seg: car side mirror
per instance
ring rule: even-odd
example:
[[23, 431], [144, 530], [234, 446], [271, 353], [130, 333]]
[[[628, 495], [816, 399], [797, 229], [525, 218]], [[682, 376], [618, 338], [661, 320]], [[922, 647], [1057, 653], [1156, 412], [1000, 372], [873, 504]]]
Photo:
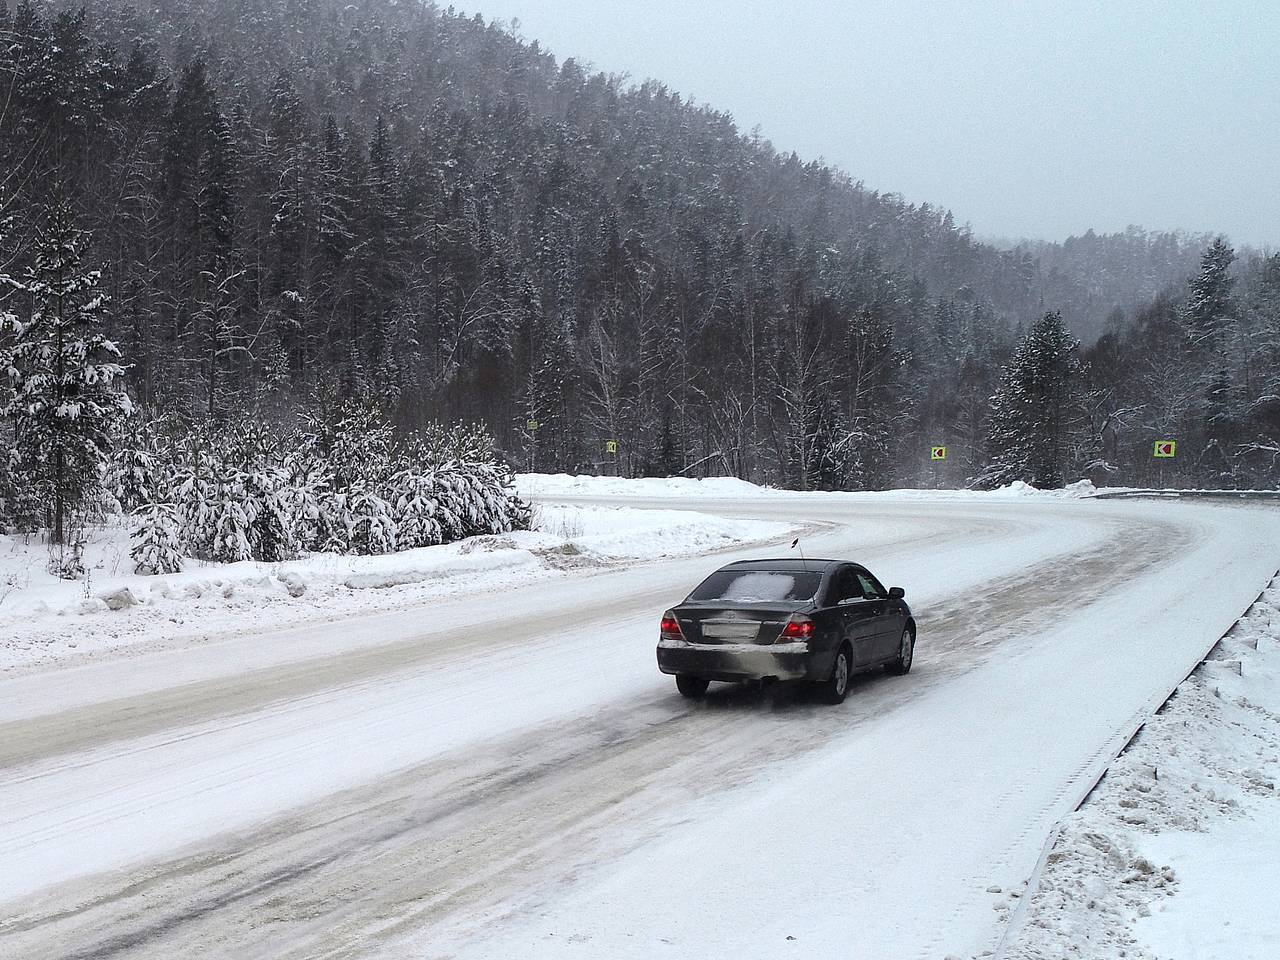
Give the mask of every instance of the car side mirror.
[[905, 590], [901, 587], [895, 587], [897, 586], [889, 588], [888, 595], [890, 599], [903, 599], [905, 596]]

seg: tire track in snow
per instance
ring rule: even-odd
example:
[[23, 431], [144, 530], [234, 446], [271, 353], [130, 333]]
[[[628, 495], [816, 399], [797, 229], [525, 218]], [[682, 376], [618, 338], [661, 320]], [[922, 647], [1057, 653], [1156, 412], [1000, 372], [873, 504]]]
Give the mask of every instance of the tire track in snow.
[[[671, 695], [612, 706], [592, 719], [560, 723], [443, 758], [229, 838], [216, 847], [162, 864], [70, 884], [33, 898], [0, 931], [0, 936], [34, 955], [72, 957], [169, 956], [217, 943], [219, 953], [340, 957], [366, 954], [374, 943], [429, 926], [464, 938], [472, 922], [484, 922], [512, 893], [531, 890], [532, 906], [572, 878], [578, 865], [599, 862], [669, 828], [687, 804], [737, 785], [841, 736], [854, 735], [860, 722], [909, 704], [914, 697], [1001, 650], [1029, 642], [1036, 627], [1077, 606], [1099, 576], [1133, 576], [1184, 546], [1187, 533], [1171, 524], [1112, 522], [1115, 535], [1080, 556], [1048, 560], [980, 597], [960, 596], [923, 613], [917, 676], [862, 682], [843, 710], [781, 700], [777, 709], [761, 713], [759, 698], [735, 690], [719, 691], [701, 708], [688, 709]], [[628, 827], [624, 843], [609, 829], [619, 823]]]

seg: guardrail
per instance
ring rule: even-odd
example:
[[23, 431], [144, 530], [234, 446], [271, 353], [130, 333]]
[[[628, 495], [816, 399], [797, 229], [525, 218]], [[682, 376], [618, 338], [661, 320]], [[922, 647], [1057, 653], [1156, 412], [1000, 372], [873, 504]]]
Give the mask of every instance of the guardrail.
[[1280, 500], [1280, 490], [1206, 490], [1184, 489], [1130, 489], [1107, 492], [1104, 488], [1093, 495], [1093, 499], [1145, 498], [1166, 499], [1239, 499], [1262, 500]]

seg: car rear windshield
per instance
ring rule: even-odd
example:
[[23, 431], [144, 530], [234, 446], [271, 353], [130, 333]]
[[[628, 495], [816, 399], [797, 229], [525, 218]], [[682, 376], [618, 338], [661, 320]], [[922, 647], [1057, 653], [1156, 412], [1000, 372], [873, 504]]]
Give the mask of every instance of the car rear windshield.
[[720, 600], [742, 602], [801, 602], [809, 600], [816, 594], [822, 578], [821, 572], [757, 569], [725, 569], [713, 573], [688, 596], [690, 601]]

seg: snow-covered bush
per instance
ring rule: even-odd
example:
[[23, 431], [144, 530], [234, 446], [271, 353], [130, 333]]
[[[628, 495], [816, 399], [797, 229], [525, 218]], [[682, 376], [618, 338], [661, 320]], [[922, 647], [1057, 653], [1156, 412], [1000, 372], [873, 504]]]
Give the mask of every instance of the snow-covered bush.
[[296, 520], [297, 498], [290, 475], [283, 467], [266, 467], [243, 473], [239, 477], [239, 485], [247, 509], [250, 525], [250, 545], [254, 559], [277, 562], [297, 557], [299, 551], [298, 524]]
[[493, 439], [480, 424], [457, 423], [448, 425], [437, 422], [431, 422], [410, 436], [404, 444], [407, 457], [414, 462], [431, 466], [440, 466], [450, 462], [473, 463], [489, 463], [493, 461]]
[[350, 496], [347, 519], [349, 551], [354, 553], [368, 555], [394, 552], [397, 548], [398, 530], [392, 506], [387, 500], [371, 490], [361, 490]]
[[[422, 433], [398, 439], [389, 422], [365, 405], [348, 405], [323, 418], [312, 414], [296, 431], [274, 430], [261, 419], [183, 427], [171, 422], [149, 433], [140, 430], [117, 456], [109, 472], [109, 483], [119, 503], [133, 508], [169, 505], [175, 551], [215, 562], [286, 560], [304, 551], [375, 554], [443, 543], [466, 537], [529, 528], [530, 509], [515, 493], [509, 469], [494, 457], [491, 440], [480, 428], [432, 426]], [[150, 568], [157, 540], [168, 536], [165, 516], [141, 513], [135, 533], [135, 561]]]
[[214, 487], [214, 496], [202, 512], [204, 522], [196, 532], [194, 543], [197, 556], [218, 562], [228, 563], [254, 559], [252, 539], [253, 504], [245, 498], [242, 484], [237, 476]]
[[444, 534], [440, 519], [440, 502], [436, 496], [435, 478], [433, 474], [422, 474], [409, 470], [401, 470], [392, 479], [391, 488], [393, 509], [399, 532], [398, 539], [402, 549], [434, 545], [443, 542]]
[[290, 482], [281, 492], [287, 514], [292, 523], [295, 542], [300, 550], [346, 552], [346, 532], [338, 532], [346, 505], [337, 503], [327, 474], [316, 464], [302, 461], [294, 451], [286, 459], [284, 467]]
[[178, 514], [172, 504], [158, 503], [148, 503], [133, 511], [134, 526], [131, 532], [132, 546], [130, 552], [137, 573], [147, 575], [176, 573], [182, 569], [183, 553]]

